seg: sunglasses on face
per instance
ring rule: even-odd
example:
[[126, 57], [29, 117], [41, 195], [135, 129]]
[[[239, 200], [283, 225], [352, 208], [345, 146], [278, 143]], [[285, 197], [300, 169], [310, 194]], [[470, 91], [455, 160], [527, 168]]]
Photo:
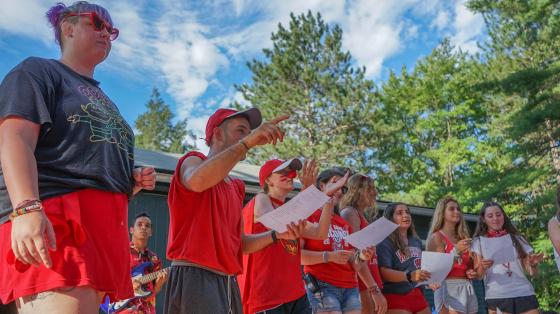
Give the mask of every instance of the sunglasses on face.
[[117, 38], [119, 34], [119, 29], [115, 28], [105, 21], [94, 12], [89, 12], [85, 13], [71, 13], [67, 15], [67, 17], [76, 16], [78, 16], [89, 17], [90, 21], [93, 26], [94, 30], [100, 32], [104, 29], [106, 29], [109, 34], [109, 38], [112, 42], [113, 41]]

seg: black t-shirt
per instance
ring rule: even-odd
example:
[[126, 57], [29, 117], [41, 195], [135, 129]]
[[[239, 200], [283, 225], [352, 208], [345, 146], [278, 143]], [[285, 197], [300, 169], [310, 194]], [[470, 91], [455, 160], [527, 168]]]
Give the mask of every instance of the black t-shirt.
[[[394, 270], [406, 272], [407, 271], [414, 271], [421, 268], [422, 244], [418, 238], [412, 237], [408, 237], [408, 245], [410, 252], [410, 256], [406, 256], [396, 249], [397, 248], [389, 238], [384, 239], [376, 248], [379, 268], [386, 267]], [[411, 291], [415, 286], [407, 281], [399, 282], [391, 282], [383, 281], [383, 293], [405, 294]]]
[[[134, 161], [134, 137], [132, 129], [122, 117], [116, 106], [101, 90], [97, 81], [79, 74], [59, 61], [33, 57], [25, 60], [9, 72], [0, 85], [0, 117], [17, 116], [41, 125], [35, 153], [37, 163], [39, 192], [41, 200], [85, 188], [92, 188], [109, 191], [131, 194], [133, 185], [132, 172]], [[0, 170], [0, 223], [4, 223], [12, 210], [3, 175]]]

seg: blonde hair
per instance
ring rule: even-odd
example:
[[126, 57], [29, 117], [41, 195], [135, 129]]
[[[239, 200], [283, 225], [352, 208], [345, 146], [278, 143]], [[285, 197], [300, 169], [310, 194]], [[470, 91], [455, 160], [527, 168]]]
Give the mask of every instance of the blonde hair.
[[[343, 196], [340, 202], [340, 208], [351, 207], [360, 210], [359, 206], [360, 201], [365, 193], [373, 193], [376, 189], [375, 185], [375, 181], [370, 177], [363, 174], [357, 173], [350, 177], [347, 184], [348, 190]], [[371, 219], [377, 216], [378, 212], [376, 205], [375, 198], [370, 205], [369, 203], [366, 208], [370, 209], [366, 215]]]
[[[428, 235], [428, 238], [430, 238], [432, 234], [442, 229], [444, 225], [445, 212], [447, 205], [451, 202], [455, 202], [458, 206], [460, 211], [461, 208], [459, 203], [456, 199], [451, 196], [446, 196], [439, 200], [436, 206], [434, 214], [432, 218], [431, 225]], [[462, 211], [460, 221], [455, 227], [455, 235], [459, 240], [469, 238], [470, 234]]]

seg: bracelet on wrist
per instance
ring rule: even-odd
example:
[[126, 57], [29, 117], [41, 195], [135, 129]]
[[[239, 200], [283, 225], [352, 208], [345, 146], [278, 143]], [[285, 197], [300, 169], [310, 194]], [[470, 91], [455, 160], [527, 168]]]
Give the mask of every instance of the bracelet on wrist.
[[406, 278], [409, 283], [413, 283], [412, 278], [412, 272], [409, 270], [405, 272]]
[[12, 220], [15, 218], [32, 212], [41, 211], [44, 209], [40, 200], [28, 200], [21, 203], [17, 206], [16, 207], [10, 215], [8, 219]]
[[375, 286], [370, 287], [367, 289], [369, 293], [376, 295], [381, 294], [381, 291], [377, 285], [373, 285]]
[[276, 232], [277, 231], [273, 230], [271, 232], [271, 237], [274, 244], [278, 242], [278, 238], [277, 237]]
[[244, 147], [246, 150], [247, 151], [249, 151], [250, 148], [249, 147], [245, 142], [244, 140], [240, 140], [239, 143], [241, 143]]
[[329, 261], [328, 255], [328, 251], [323, 251], [322, 257], [323, 259], [323, 263], [328, 263]]

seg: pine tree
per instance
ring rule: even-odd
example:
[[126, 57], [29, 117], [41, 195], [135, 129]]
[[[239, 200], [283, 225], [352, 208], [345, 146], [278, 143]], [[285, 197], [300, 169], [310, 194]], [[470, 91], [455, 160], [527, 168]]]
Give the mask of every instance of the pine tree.
[[342, 51], [342, 30], [336, 25], [332, 28], [323, 21], [320, 14], [315, 15], [310, 12], [297, 16], [292, 14], [288, 29], [280, 24], [277, 32], [272, 34], [273, 48], [263, 49], [265, 59], [253, 60], [247, 64], [253, 74], [252, 83], [236, 86], [250, 103], [261, 110], [265, 118], [272, 118], [281, 114], [290, 114], [291, 118], [282, 124], [286, 132], [284, 143], [273, 147], [267, 147], [251, 155], [252, 161], [259, 163], [274, 155], [284, 158], [296, 156], [314, 157], [322, 161], [323, 165], [334, 164], [352, 165], [357, 169], [363, 169], [369, 164], [375, 164], [374, 160], [368, 156], [376, 136], [371, 126], [375, 118], [374, 106], [377, 101], [374, 82], [365, 78], [365, 68], [353, 68], [351, 54]]
[[195, 144], [195, 136], [193, 132], [187, 129], [187, 119], [181, 120], [174, 124], [172, 123], [174, 116], [169, 107], [162, 99], [158, 90], [154, 87], [150, 99], [146, 105], [147, 111], [138, 117], [135, 122], [135, 127], [139, 133], [136, 136], [136, 146], [144, 149], [176, 153], [182, 153], [193, 148], [193, 145], [186, 143], [187, 137]]

